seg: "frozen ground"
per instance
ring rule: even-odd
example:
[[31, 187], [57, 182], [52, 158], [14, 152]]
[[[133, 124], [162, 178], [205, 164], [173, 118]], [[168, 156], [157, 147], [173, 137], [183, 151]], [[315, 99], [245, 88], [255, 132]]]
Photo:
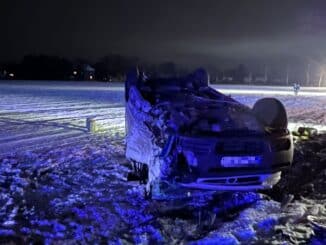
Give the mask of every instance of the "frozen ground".
[[[326, 209], [325, 205], [326, 151], [326, 137], [321, 135], [308, 142], [304, 142], [296, 144], [296, 155], [294, 167], [270, 193], [217, 193], [213, 195], [203, 195], [176, 200], [154, 201], [148, 202], [143, 199], [141, 186], [125, 181], [129, 167], [124, 157], [124, 93], [122, 84], [110, 85], [102, 83], [32, 82], [1, 82], [0, 90], [0, 242], [10, 242], [23, 243], [31, 241], [74, 243], [76, 241], [83, 243], [100, 243], [105, 242], [121, 244], [130, 243], [148, 244], [157, 243], [175, 244], [185, 242], [196, 244], [207, 244], [272, 243], [276, 244], [306, 242], [321, 244], [325, 243]], [[325, 130], [326, 120], [326, 89], [304, 88], [298, 96], [294, 96], [291, 88], [276, 87], [217, 86], [217, 88], [246, 104], [251, 106], [261, 96], [276, 96], [286, 105], [292, 128], [306, 123]], [[88, 133], [86, 127], [86, 117], [95, 117], [101, 131], [95, 134]]]

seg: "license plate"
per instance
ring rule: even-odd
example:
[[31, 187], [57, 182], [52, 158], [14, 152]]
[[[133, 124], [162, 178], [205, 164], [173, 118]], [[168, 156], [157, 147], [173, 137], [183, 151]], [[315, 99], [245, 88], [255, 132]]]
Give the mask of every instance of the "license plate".
[[223, 156], [221, 160], [221, 165], [224, 167], [241, 167], [248, 166], [257, 165], [261, 164], [262, 160], [262, 157], [260, 156]]

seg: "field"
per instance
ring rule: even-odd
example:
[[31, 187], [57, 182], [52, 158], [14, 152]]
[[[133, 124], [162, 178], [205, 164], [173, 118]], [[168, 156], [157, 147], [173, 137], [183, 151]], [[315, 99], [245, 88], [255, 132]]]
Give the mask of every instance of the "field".
[[[280, 244], [290, 242], [324, 241], [326, 217], [325, 196], [325, 182], [326, 170], [325, 166], [326, 138], [322, 134], [311, 142], [301, 142], [296, 145], [295, 170], [300, 173], [290, 172], [287, 176], [292, 182], [299, 185], [302, 172], [306, 171], [307, 180], [299, 188], [288, 188], [289, 181], [283, 179], [277, 188], [285, 188], [284, 195], [281, 199], [274, 193], [256, 193], [252, 192], [224, 193], [196, 196], [186, 201], [174, 200], [158, 202], [143, 200], [142, 186], [125, 181], [130, 166], [124, 157], [124, 89], [122, 84], [61, 82], [1, 81], [0, 87], [0, 242], [11, 242], [23, 243], [31, 241], [72, 243], [76, 241], [89, 243], [109, 241], [114, 244], [137, 243], [141, 244], [186, 242], [212, 244], [219, 242], [230, 244], [261, 242]], [[313, 126], [321, 132], [326, 129], [326, 89], [304, 88], [295, 97], [291, 87], [268, 87], [224, 86], [215, 86], [215, 88], [250, 106], [260, 97], [271, 96], [279, 98], [287, 108], [291, 130], [303, 125]], [[86, 125], [87, 118], [95, 118], [99, 130], [95, 133], [88, 132]]]

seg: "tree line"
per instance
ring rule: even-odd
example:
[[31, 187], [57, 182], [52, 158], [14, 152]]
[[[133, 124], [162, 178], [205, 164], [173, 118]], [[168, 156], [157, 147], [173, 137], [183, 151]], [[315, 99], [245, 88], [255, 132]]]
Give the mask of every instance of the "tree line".
[[[0, 64], [0, 79], [31, 80], [74, 80], [123, 81], [127, 72], [132, 68], [137, 66], [146, 72], [149, 76], [170, 77], [175, 77], [182, 76], [192, 71], [193, 69], [181, 64], [177, 64], [171, 61], [156, 64], [145, 62], [136, 57], [130, 57], [117, 54], [109, 54], [93, 62], [86, 59], [77, 59], [71, 60], [57, 56], [41, 55], [26, 55], [20, 62], [14, 63], [4, 63]], [[325, 62], [299, 61], [282, 63], [278, 61], [276, 65], [270, 65], [262, 64], [254, 67], [242, 64], [220, 69], [216, 66], [211, 64], [207, 70], [209, 72], [211, 83], [227, 83], [250, 84], [266, 84], [289, 85], [296, 83], [309, 86], [326, 86], [326, 69]]]
[[29, 80], [86, 80], [111, 81], [121, 80], [130, 69], [137, 66], [153, 74], [163, 74], [175, 75], [178, 73], [177, 65], [172, 62], [165, 62], [157, 65], [151, 64], [147, 64], [136, 57], [128, 57], [116, 54], [112, 54], [103, 57], [94, 62], [92, 62], [86, 59], [79, 59], [71, 60], [57, 56], [41, 55], [26, 55], [19, 63], [6, 63], [0, 64], [0, 78], [6, 79]]

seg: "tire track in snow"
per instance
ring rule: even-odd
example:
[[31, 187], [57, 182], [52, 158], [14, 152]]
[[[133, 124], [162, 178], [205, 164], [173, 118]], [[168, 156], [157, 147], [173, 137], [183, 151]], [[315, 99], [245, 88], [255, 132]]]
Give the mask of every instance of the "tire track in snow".
[[15, 141], [6, 143], [1, 143], [1, 148], [0, 152], [3, 153], [8, 152], [12, 152], [17, 150], [17, 148], [21, 148], [22, 146], [26, 146], [26, 148], [32, 148], [36, 146], [40, 146], [45, 147], [47, 143], [48, 144], [55, 145], [55, 143], [64, 139], [69, 138], [70, 138], [82, 135], [82, 133], [78, 132], [65, 132], [61, 133], [57, 133], [48, 135], [43, 135], [30, 138], [26, 139], [19, 139]]

